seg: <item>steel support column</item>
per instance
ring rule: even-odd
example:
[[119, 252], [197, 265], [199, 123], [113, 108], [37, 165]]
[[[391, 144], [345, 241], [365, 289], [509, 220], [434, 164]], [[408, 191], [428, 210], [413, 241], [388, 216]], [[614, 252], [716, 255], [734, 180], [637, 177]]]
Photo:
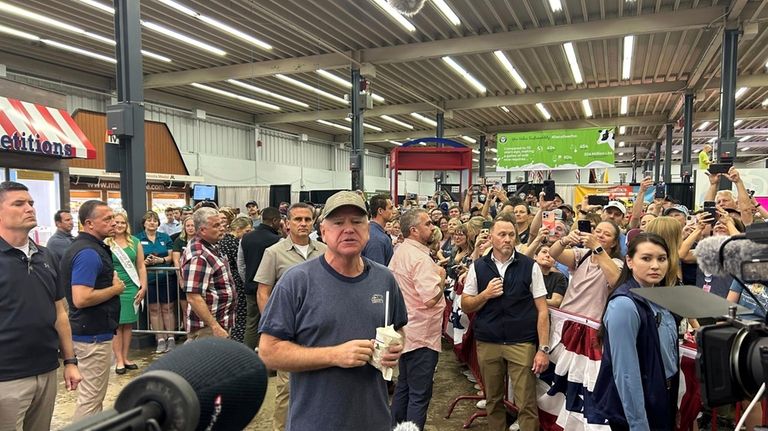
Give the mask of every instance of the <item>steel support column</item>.
[[665, 148], [664, 171], [663, 181], [666, 183], [672, 183], [672, 150], [673, 128], [673, 124], [667, 124], [666, 127]]
[[116, 42], [116, 75], [118, 104], [108, 107], [107, 126], [119, 137], [118, 150], [113, 154], [112, 163], [120, 173], [120, 188], [122, 205], [135, 232], [143, 230], [141, 219], [146, 210], [146, 179], [143, 80], [143, 73], [141, 47], [140, 2], [133, 0], [115, 0], [115, 13], [114, 18]]
[[[440, 138], [444, 138], [444, 112], [437, 112], [436, 117], [436, 137]], [[444, 171], [435, 172], [436, 190], [440, 190], [440, 186], [445, 183], [446, 172]], [[439, 147], [443, 147], [442, 142], [437, 145]]]
[[[714, 159], [719, 163], [732, 163], [736, 155], [736, 139], [734, 135], [735, 107], [736, 78], [737, 68], [737, 55], [739, 28], [727, 28], [723, 33], [721, 72], [720, 117], [719, 128], [719, 141], [716, 148]], [[718, 189], [731, 189], [731, 182], [722, 176]]]
[[350, 156], [350, 165], [352, 190], [364, 190], [364, 173], [363, 126], [363, 107], [361, 101], [361, 76], [359, 68], [352, 68], [351, 75], [352, 88], [350, 98], [351, 102], [352, 124], [351, 140], [352, 144]]
[[682, 149], [682, 159], [680, 175], [681, 175], [682, 182], [688, 183], [691, 181], [691, 177], [693, 170], [693, 166], [691, 161], [692, 151], [693, 112], [694, 94], [691, 92], [687, 92], [684, 96], [684, 123]]
[[486, 136], [482, 134], [479, 138], [479, 154], [478, 158], [479, 162], [479, 176], [483, 182], [481, 185], [484, 185], [484, 182], [486, 174], [486, 165], [485, 161], [486, 149]]
[[655, 149], [654, 172], [654, 181], [659, 184], [660, 180], [661, 160], [661, 141], [657, 141], [655, 144]]

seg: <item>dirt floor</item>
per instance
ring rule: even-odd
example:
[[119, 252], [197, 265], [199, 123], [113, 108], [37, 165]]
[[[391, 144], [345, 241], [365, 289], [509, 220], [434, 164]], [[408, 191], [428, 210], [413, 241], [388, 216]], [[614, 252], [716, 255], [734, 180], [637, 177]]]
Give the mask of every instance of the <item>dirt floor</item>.
[[[444, 418], [450, 403], [456, 396], [471, 394], [475, 394], [477, 390], [473, 386], [461, 372], [463, 368], [457, 362], [449, 344], [444, 344], [443, 351], [440, 355], [433, 393], [433, 398], [429, 409], [426, 430], [432, 431], [453, 430], [461, 430], [463, 422], [473, 413], [478, 411], [475, 405], [475, 401], [460, 401], [449, 420]], [[111, 372], [109, 388], [105, 401], [105, 408], [111, 407], [117, 395], [124, 386], [143, 369], [160, 355], [154, 354], [154, 350], [147, 349], [132, 352], [135, 362], [140, 366], [140, 370], [121, 375]], [[57, 431], [70, 423], [70, 419], [74, 410], [75, 394], [66, 392], [60, 379], [59, 390], [51, 428]], [[272, 431], [271, 417], [274, 409], [274, 378], [270, 378], [270, 383], [265, 400], [258, 414], [246, 429], [253, 431]], [[481, 431], [487, 430], [485, 418], [478, 418], [470, 429]]]

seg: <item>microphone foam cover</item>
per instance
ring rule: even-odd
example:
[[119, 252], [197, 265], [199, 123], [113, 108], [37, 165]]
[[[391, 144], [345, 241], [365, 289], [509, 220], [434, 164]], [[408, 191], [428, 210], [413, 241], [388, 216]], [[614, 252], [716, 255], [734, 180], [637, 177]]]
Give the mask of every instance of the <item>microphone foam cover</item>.
[[197, 395], [200, 406], [200, 419], [196, 430], [205, 430], [213, 420], [216, 398], [221, 395], [221, 411], [212, 429], [217, 430], [243, 430], [258, 412], [264, 399], [268, 381], [267, 371], [256, 352], [241, 343], [227, 339], [212, 337], [186, 343], [163, 356], [148, 367], [147, 372], [155, 370], [166, 370], [178, 374], [191, 385]]

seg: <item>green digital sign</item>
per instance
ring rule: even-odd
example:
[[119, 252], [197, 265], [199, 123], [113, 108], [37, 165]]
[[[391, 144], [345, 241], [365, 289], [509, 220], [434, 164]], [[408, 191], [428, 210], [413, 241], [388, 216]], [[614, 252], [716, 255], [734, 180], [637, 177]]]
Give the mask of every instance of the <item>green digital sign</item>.
[[615, 145], [614, 128], [585, 128], [583, 129], [572, 129], [510, 133], [498, 133], [496, 138], [497, 148], [497, 171], [522, 170], [556, 170], [613, 167], [615, 160], [614, 151]]

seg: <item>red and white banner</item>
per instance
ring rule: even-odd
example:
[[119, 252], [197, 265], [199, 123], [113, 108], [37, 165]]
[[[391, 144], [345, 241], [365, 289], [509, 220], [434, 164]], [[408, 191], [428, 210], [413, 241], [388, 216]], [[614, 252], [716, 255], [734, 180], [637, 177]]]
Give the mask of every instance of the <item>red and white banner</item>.
[[95, 148], [66, 110], [53, 108], [9, 98], [0, 97], [0, 150], [12, 152], [51, 156], [62, 158], [75, 158], [92, 159], [96, 158]]

